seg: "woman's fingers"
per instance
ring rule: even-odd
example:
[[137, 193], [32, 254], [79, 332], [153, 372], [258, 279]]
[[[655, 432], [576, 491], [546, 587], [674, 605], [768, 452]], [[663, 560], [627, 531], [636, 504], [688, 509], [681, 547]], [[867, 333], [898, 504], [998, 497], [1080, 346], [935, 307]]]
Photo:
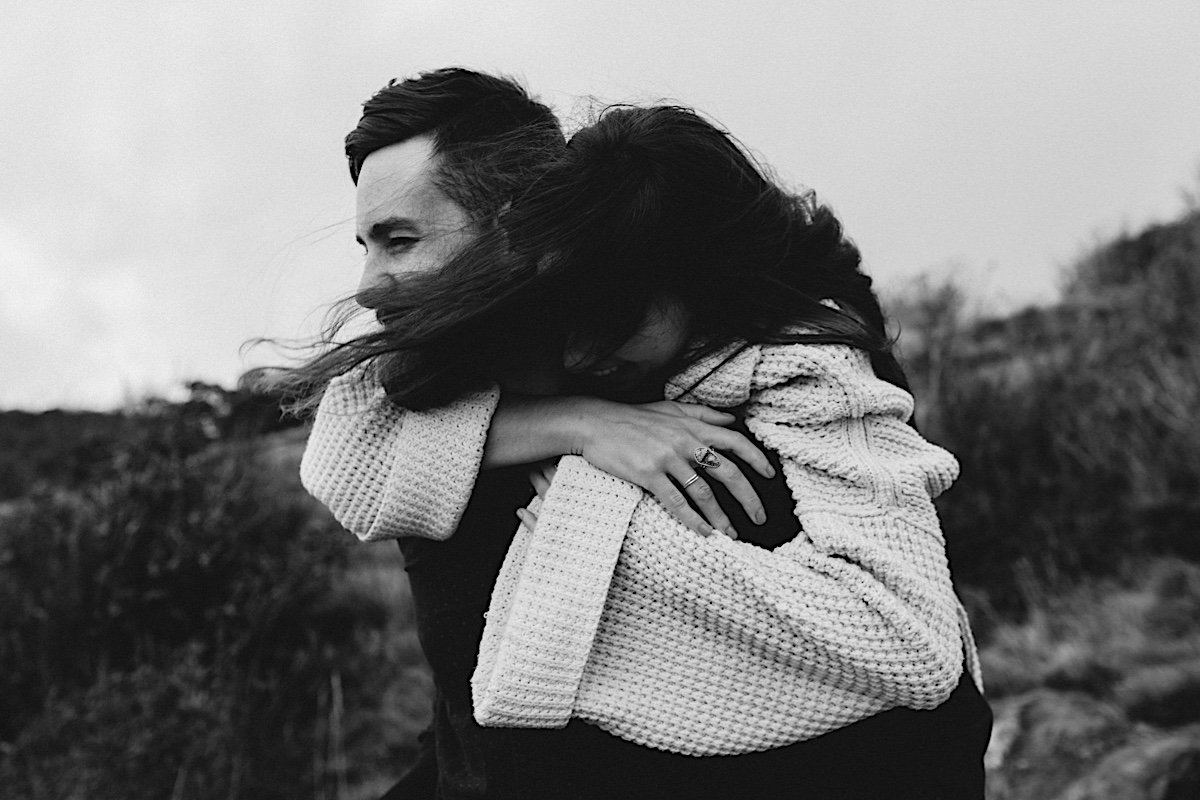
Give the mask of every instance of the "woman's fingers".
[[707, 469], [704, 477], [720, 481], [741, 505], [750, 519], [755, 523], [760, 525], [765, 523], [766, 519], [765, 508], [756, 491], [738, 467], [728, 459], [724, 459], [719, 467]]
[[764, 477], [773, 477], [774, 470], [760, 448], [743, 435], [726, 427], [737, 419], [733, 414], [704, 406], [674, 402], [663, 402], [662, 406], [664, 411], [670, 411], [695, 420], [703, 424], [690, 426], [690, 431], [702, 441], [714, 447], [733, 452], [749, 464]]
[[663, 506], [673, 515], [689, 528], [703, 536], [718, 535], [727, 535], [724, 531], [716, 528], [705, 521], [703, 517], [690, 507], [682, 491], [663, 475], [661, 482], [655, 482], [655, 486], [650, 490]]
[[546, 492], [549, 487], [550, 482], [545, 476], [541, 469], [534, 468], [529, 474], [530, 481], [538, 496], [544, 499]]
[[519, 508], [515, 513], [523, 524], [532, 531], [535, 527], [537, 522], [537, 516], [532, 512], [525, 508]]
[[546, 492], [556, 473], [556, 460], [546, 460], [535, 464], [529, 475], [530, 481], [538, 496], [544, 498]]
[[[715, 526], [718, 532], [736, 534], [707, 481], [720, 480], [755, 521], [764, 519], [763, 505], [742, 470], [748, 467], [769, 478], [775, 473], [765, 454], [747, 437], [726, 427], [736, 421], [734, 414], [699, 405], [667, 401], [631, 406], [597, 400], [581, 425], [576, 451], [593, 465], [650, 492], [688, 527], [707, 536]], [[693, 460], [697, 448], [713, 447], [740, 459], [737, 463], [727, 458], [715, 474], [693, 479], [697, 473], [706, 471]], [[541, 495], [550, 479], [533, 481]]]
[[687, 465], [682, 465], [672, 476], [687, 494], [712, 527], [731, 538], [738, 538], [737, 533], [728, 517], [722, 509], [705, 477], [697, 470], [690, 469]]
[[770, 478], [774, 477], [775, 471], [766, 456], [761, 449], [746, 437], [737, 432], [718, 427], [713, 427], [700, 436], [703, 440], [707, 434], [708, 444], [713, 447], [722, 450], [730, 451], [754, 468], [763, 477]]
[[712, 425], [728, 425], [736, 420], [736, 416], [731, 413], [718, 410], [702, 405], [675, 402], [671, 401], [674, 409], [684, 415]]
[[[766, 518], [763, 504], [757, 493], [738, 465], [728, 458], [720, 458], [721, 466], [704, 468], [696, 464], [693, 452], [687, 456], [691, 467], [698, 470], [703, 469], [706, 478], [719, 480], [742, 506], [748, 517], [757, 524], [763, 524]], [[700, 433], [701, 441], [706, 441], [708, 447], [733, 453], [765, 477], [770, 478], [776, 473], [763, 452], [747, 438], [738, 432], [711, 426]], [[712, 520], [713, 518], [705, 506], [702, 511]], [[711, 487], [707, 487], [707, 494], [711, 495]], [[711, 502], [719, 508], [714, 498]]]

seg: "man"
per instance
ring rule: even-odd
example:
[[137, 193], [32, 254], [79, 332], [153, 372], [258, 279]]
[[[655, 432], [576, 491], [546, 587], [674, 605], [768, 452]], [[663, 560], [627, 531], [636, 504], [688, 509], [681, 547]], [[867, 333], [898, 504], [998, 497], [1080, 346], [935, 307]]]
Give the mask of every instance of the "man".
[[[587, 448], [577, 444], [581, 417], [588, 417], [603, 434], [604, 448], [592, 448], [595, 463], [653, 491], [690, 526], [707, 534], [733, 528], [704, 480], [686, 490], [704, 518], [665, 476], [665, 465], [642, 475], [621, 462], [623, 453], [659, 447], [663, 459], [680, 457], [666, 446], [673, 430], [739, 453], [763, 472], [767, 459], [742, 436], [726, 429], [733, 416], [673, 402], [637, 407], [579, 398], [501, 396], [496, 389], [472, 393], [442, 407], [416, 412], [395, 406], [368, 365], [333, 379], [324, 395], [300, 472], [306, 488], [331, 509], [341, 524], [364, 539], [398, 537], [413, 594], [418, 635], [434, 675], [436, 691], [432, 724], [423, 737], [418, 763], [387, 797], [527, 797], [532, 786], [557, 797], [546, 763], [529, 763], [528, 754], [551, 754], [581, 741], [552, 730], [483, 729], [474, 722], [469, 684], [492, 588], [516, 526], [515, 512], [532, 496], [527, 474], [529, 462]], [[364, 105], [364, 115], [345, 141], [351, 176], [357, 186], [356, 237], [366, 254], [357, 300], [366, 308], [380, 309], [394, 280], [410, 273], [439, 269], [458, 250], [495, 225], [503, 210], [564, 143], [553, 113], [512, 81], [463, 69], [442, 69], [388, 85]], [[712, 476], [733, 489], [751, 517], [762, 510], [757, 496], [735, 464], [727, 460]], [[350, 484], [383, 497], [382, 511], [366, 519], [342, 502], [338, 487]], [[366, 428], [386, 431], [387, 441], [362, 439]], [[623, 434], [611, 433], [613, 414], [621, 415]], [[544, 395], [554, 387], [525, 385], [526, 390]], [[450, 512], [470, 498], [460, 519]]]
[[[563, 136], [554, 114], [510, 80], [450, 67], [389, 84], [370, 99], [356, 128], [346, 137], [345, 150], [357, 189], [356, 238], [366, 253], [358, 297], [360, 304], [371, 308], [393, 278], [412, 271], [437, 269], [494, 217], [516, 188], [526, 184], [549, 150], [563, 147]], [[465, 520], [441, 520], [443, 530], [457, 526], [459, 534], [439, 546], [427, 539], [399, 538], [415, 599], [417, 631], [435, 677], [436, 693], [431, 726], [422, 735], [417, 763], [388, 797], [434, 797], [441, 771], [446, 795], [486, 791], [485, 763], [496, 760], [478, 740], [465, 687], [479, 634], [470, 628], [482, 625], [474, 608], [486, 599], [494, 578], [471, 568], [480, 561], [458, 545], [478, 540], [502, 549], [503, 537], [490, 536], [489, 518], [512, 519], [513, 510], [525, 502], [529, 493], [525, 477], [516, 470], [489, 472], [474, 481], [478, 464], [460, 464], [452, 473], [471, 477], [448, 490], [475, 494]], [[322, 470], [335, 461], [310, 446], [301, 470], [306, 484], [321, 498]], [[489, 396], [467, 406], [461, 415], [470, 418], [476, 433], [487, 425], [497, 398]], [[356, 462], [353, 448], [334, 455], [336, 463], [376, 479], [387, 473]], [[417, 427], [403, 422], [406, 412], [385, 406], [376, 410], [395, 415], [397, 433]], [[360, 521], [339, 517], [345, 526], [362, 534]], [[327, 411], [338, 387], [333, 386], [321, 407]]]

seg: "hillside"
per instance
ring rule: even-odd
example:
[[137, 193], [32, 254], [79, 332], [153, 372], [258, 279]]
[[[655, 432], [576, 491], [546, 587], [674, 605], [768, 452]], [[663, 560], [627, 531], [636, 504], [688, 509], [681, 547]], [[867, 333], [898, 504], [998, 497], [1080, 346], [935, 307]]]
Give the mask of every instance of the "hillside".
[[1200, 251], [1200, 213], [1098, 246], [1074, 267], [1059, 304], [994, 319], [970, 319], [965, 295], [952, 285], [929, 287], [900, 305], [902, 339], [925, 434], [954, 451], [962, 463], [962, 477], [938, 503], [955, 571], [982, 645], [985, 673], [997, 720], [989, 761], [990, 798], [1179, 798], [1200, 794], [1200, 440]]
[[[0, 414], [0, 437], [45, 448], [24, 459], [15, 448], [4, 453], [28, 491], [0, 503], [0, 782], [3, 797], [48, 798], [373, 797], [412, 759], [415, 738], [428, 713], [428, 683], [414, 635], [396, 548], [359, 548], [298, 485], [297, 465], [305, 430], [274, 431], [274, 418], [252, 432], [208, 386], [184, 404], [152, 403], [114, 415]], [[89, 446], [78, 448], [81, 429]]]
[[[904, 298], [896, 307], [903, 331], [899, 344], [912, 378], [922, 431], [958, 454], [964, 473], [941, 506], [960, 580], [991, 590], [1012, 589], [1021, 573], [1055, 581], [1081, 574], [1112, 574], [1126, 555], [1144, 553], [1200, 558], [1200, 420], [1191, 412], [1200, 402], [1200, 214], [1192, 213], [1176, 221], [1114, 240], [1080, 260], [1068, 277], [1062, 303], [997, 319], [972, 319], [966, 314], [967, 297], [952, 285], [926, 288], [920, 296]], [[1019, 596], [1001, 602], [1010, 609]]]

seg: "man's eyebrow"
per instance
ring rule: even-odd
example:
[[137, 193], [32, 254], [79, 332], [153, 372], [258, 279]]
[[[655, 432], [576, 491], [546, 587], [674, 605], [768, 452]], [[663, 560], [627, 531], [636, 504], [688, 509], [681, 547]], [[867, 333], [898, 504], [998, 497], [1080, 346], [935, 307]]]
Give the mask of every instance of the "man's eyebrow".
[[[368, 231], [369, 238], [377, 241], [383, 239], [390, 233], [400, 230], [405, 230], [418, 233], [419, 227], [415, 221], [407, 217], [387, 217], [372, 224]], [[356, 235], [356, 240], [362, 242], [362, 238]]]

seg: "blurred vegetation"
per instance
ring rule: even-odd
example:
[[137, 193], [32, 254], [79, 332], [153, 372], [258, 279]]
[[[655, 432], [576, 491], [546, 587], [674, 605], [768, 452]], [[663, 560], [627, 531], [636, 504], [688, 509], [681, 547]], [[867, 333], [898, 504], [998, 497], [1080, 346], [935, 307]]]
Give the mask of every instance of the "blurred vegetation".
[[243, 390], [230, 390], [206, 382], [188, 383], [189, 398], [180, 404], [154, 398], [144, 400], [119, 413], [53, 410], [44, 412], [0, 411], [0, 502], [23, 496], [42, 486], [76, 489], [113, 476], [123, 468], [125, 458], [146, 456], [149, 452], [193, 453], [218, 440], [243, 440], [299, 425], [298, 421], [280, 414], [278, 398]]
[[1002, 622], [993, 629], [982, 655], [990, 693], [995, 696], [1009, 695], [1042, 686], [1060, 690], [1078, 690], [1110, 702], [1132, 720], [1168, 727], [1200, 721], [1200, 565], [1171, 557], [1143, 558], [1126, 557], [1119, 574], [1075, 582], [1071, 587], [1025, 587], [1031, 610], [1022, 619]]
[[[4, 796], [27, 798], [365, 798], [379, 795], [410, 761], [429, 710], [430, 683], [413, 632], [409, 597], [395, 546], [358, 545], [298, 486], [297, 463], [306, 431], [279, 417], [276, 399], [196, 383], [184, 403], [148, 400], [116, 414], [0, 412], [0, 782]], [[1061, 303], [992, 319], [971, 311], [971, 291], [952, 282], [922, 281], [887, 303], [902, 327], [901, 352], [913, 380], [922, 431], [960, 457], [963, 477], [939, 502], [955, 574], [977, 626], [994, 695], [1044, 686], [1083, 690], [1115, 704], [1132, 720], [1169, 727], [1195, 720], [1200, 698], [1200, 423], [1193, 412], [1200, 404], [1200, 214], [1193, 212], [1172, 223], [1116, 238], [1082, 258], [1067, 277]]]
[[[1085, 776], [1108, 787], [1106, 797], [1134, 796], [1113, 788], [1135, 773], [1164, 792], [1168, 782], [1186, 797], [1195, 794], [1194, 773], [1138, 761], [1136, 750], [1114, 751], [1121, 742], [1137, 742], [1188, 749], [1186, 732], [1200, 722], [1200, 473], [1200, 368], [1200, 208], [1195, 206], [1178, 220], [1114, 238], [1085, 254], [1066, 275], [1059, 303], [992, 318], [974, 311], [971, 290], [952, 280], [919, 282], [889, 305], [901, 329], [900, 349], [913, 381], [922, 431], [960, 458], [962, 477], [938, 502], [954, 574], [978, 636], [987, 690], [997, 714], [995, 746], [988, 756], [989, 789], [997, 798], [1042, 796], [1035, 782]], [[1095, 709], [1110, 724], [1113, 739], [1048, 747], [1079, 719], [1070, 719], [1074, 707]], [[1044, 719], [1022, 711], [1030, 697], [1056, 711]], [[1100, 760], [1111, 752], [1114, 760], [1105, 773]], [[1079, 796], [1101, 796], [1095, 785]]]
[[12, 485], [30, 487], [0, 508], [0, 785], [6, 798], [248, 798], [347, 797], [350, 788], [409, 759], [429, 690], [420, 677], [408, 684], [420, 697], [397, 699], [393, 679], [422, 666], [399, 592], [364, 583], [349, 549], [352, 540], [302, 491], [294, 474], [304, 431], [264, 436], [280, 421], [229, 401], [229, 394], [197, 383], [187, 403], [146, 402], [119, 415], [5, 415], [0, 422], [7, 440], [42, 443], [59, 461], [40, 455], [22, 472], [19, 451], [5, 450]]
[[957, 579], [963, 584], [978, 618], [1009, 617], [1028, 611], [1029, 594], [1021, 585], [1059, 585], [1081, 576], [1116, 574], [1129, 556], [1152, 553], [1200, 560], [1200, 417], [1193, 411], [1200, 406], [1200, 213], [1193, 212], [1174, 222], [1117, 238], [1083, 257], [1068, 275], [1061, 303], [992, 320], [969, 312], [969, 291], [951, 281], [920, 284], [890, 305], [901, 327], [900, 350], [912, 377], [922, 432], [959, 456], [963, 475], [939, 505]]

